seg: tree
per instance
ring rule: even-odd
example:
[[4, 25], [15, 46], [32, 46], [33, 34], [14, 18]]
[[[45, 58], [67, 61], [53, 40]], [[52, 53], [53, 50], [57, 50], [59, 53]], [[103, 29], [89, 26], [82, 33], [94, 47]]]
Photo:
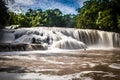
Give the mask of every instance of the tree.
[[30, 26], [35, 26], [33, 27], [38, 26], [42, 26], [43, 24], [43, 13], [41, 9], [34, 10], [32, 9], [28, 9], [28, 10], [25, 14], [25, 15], [27, 18], [29, 22]]
[[64, 27], [72, 27], [70, 28], [75, 27], [76, 27], [76, 15], [68, 14], [67, 14], [63, 16], [63, 19]]
[[99, 1], [95, 0], [92, 0], [84, 2], [84, 6], [83, 7], [79, 9], [79, 13], [77, 19], [77, 27], [80, 28], [97, 28], [95, 21], [97, 17], [98, 12], [100, 8], [99, 7]]
[[4, 28], [4, 27], [7, 23], [7, 21], [9, 17], [6, 5], [4, 0], [0, 0], [0, 28]]
[[78, 14], [79, 13], [77, 17], [77, 28], [82, 28], [97, 29], [105, 30], [109, 31], [120, 32], [120, 28], [119, 27], [120, 23], [119, 19], [120, 13], [120, 9], [119, 11], [120, 5], [119, 6], [120, 0], [87, 0], [89, 1], [85, 1], [83, 7], [78, 10]]
[[24, 14], [16, 14], [12, 12], [9, 12], [10, 17], [9, 22], [8, 26], [9, 25], [19, 25], [21, 27], [32, 27], [41, 26], [45, 26], [54, 27], [52, 26], [61, 27], [75, 27], [76, 21], [76, 15], [70, 15], [72, 14], [64, 15], [63, 15], [61, 11], [58, 9], [49, 9], [45, 11], [43, 11], [40, 9], [35, 10], [31, 9], [27, 9], [29, 10]]
[[17, 24], [21, 27], [29, 27], [30, 25], [28, 19], [25, 15], [21, 14], [18, 14], [17, 17]]
[[118, 26], [117, 29], [120, 34], [120, 15], [118, 15], [117, 17], [118, 23], [117, 21]]
[[106, 9], [108, 10], [105, 10], [101, 12], [99, 12], [98, 20], [97, 18], [96, 21], [96, 25], [100, 26], [99, 27], [99, 29], [107, 30], [111, 29], [110, 30], [114, 29], [114, 25], [113, 16], [111, 13], [112, 13], [112, 10], [110, 9]]
[[9, 12], [9, 18], [7, 26], [8, 25], [17, 25], [18, 21], [17, 23], [18, 18], [17, 20], [18, 17], [17, 14], [13, 13], [14, 12]]
[[61, 26], [62, 16], [62, 12], [58, 9], [53, 9], [55, 10], [50, 9], [48, 10], [47, 10], [43, 13], [44, 19], [43, 17], [44, 26], [50, 26], [51, 27], [56, 26], [61, 27], [62, 25]]

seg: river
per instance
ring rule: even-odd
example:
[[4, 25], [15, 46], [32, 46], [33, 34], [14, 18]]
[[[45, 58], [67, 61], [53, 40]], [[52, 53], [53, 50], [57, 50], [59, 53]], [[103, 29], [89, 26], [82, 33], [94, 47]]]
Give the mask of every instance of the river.
[[31, 53], [29, 52], [25, 52], [25, 55], [24, 52], [18, 53], [20, 52], [13, 52], [17, 54], [12, 54], [12, 52], [10, 52], [6, 54], [1, 52], [0, 61], [0, 79], [3, 80], [120, 80], [120, 50], [119, 48], [117, 49], [98, 50], [89, 50], [83, 51], [85, 50], [73, 51], [68, 51], [50, 52], [50, 51], [46, 53], [46, 52], [32, 51]]
[[[108, 32], [96, 30], [92, 30], [86, 29], [88, 30], [79, 29], [67, 28], [69, 29], [61, 28], [22, 28], [15, 30], [11, 31], [5, 30], [4, 31], [0, 33], [1, 38], [0, 41], [1, 42], [0, 47], [0, 79], [3, 80], [120, 80], [120, 34], [112, 32]], [[34, 42], [33, 38], [35, 38]]]

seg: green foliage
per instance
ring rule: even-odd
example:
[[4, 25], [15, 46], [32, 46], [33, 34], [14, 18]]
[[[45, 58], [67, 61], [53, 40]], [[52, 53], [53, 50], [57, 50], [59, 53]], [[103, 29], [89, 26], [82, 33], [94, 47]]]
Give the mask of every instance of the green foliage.
[[80, 28], [96, 28], [96, 24], [95, 19], [96, 21], [98, 10], [99, 12], [99, 7], [96, 7], [100, 5], [99, 4], [96, 0], [90, 0], [92, 1], [88, 1], [84, 2], [84, 6], [81, 8], [80, 8], [77, 20], [77, 27]]
[[50, 10], [46, 10], [43, 14], [44, 18], [43, 16], [44, 26], [52, 26], [50, 27], [55, 26], [61, 27], [62, 25], [61, 26], [62, 16], [62, 12], [58, 9], [51, 10], [50, 8]]
[[20, 15], [17, 15], [17, 24], [21, 27], [29, 27], [29, 25], [28, 18], [22, 14], [18, 14]]
[[29, 27], [30, 26], [28, 18], [26, 16], [22, 14], [16, 14], [12, 12], [9, 12], [9, 18], [8, 25], [19, 25], [21, 27]]
[[120, 15], [117, 16], [118, 24], [117, 22], [118, 26], [119, 31], [120, 29]]
[[120, 12], [119, 7], [120, 9], [120, 4], [119, 6], [120, 0], [87, 0], [89, 1], [85, 1], [83, 7], [78, 10], [79, 13], [77, 17], [77, 28], [84, 28], [99, 29], [103, 30], [112, 31], [119, 32], [120, 30], [120, 17], [119, 19]]
[[0, 28], [5, 28], [3, 27], [7, 24], [7, 20], [9, 16], [7, 10], [7, 8], [4, 0], [0, 0]]
[[99, 29], [109, 30], [110, 28], [112, 30], [114, 27], [113, 15], [112, 14], [111, 15], [112, 11], [111, 9], [107, 9], [109, 10], [105, 10], [101, 12], [101, 10], [98, 14], [98, 19], [96, 19], [96, 25], [100, 26], [99, 27]]
[[63, 17], [63, 21], [62, 24], [63, 22], [63, 27], [76, 27], [76, 15], [66, 14], [68, 15], [64, 15]]
[[17, 15], [15, 13], [11, 12], [9, 12], [9, 16], [8, 25], [13, 25], [17, 24]]
[[61, 11], [58, 9], [50, 9], [43, 12], [41, 9], [34, 10], [30, 9], [28, 9], [28, 11], [24, 14], [16, 14], [12, 12], [9, 12], [10, 17], [9, 22], [8, 26], [9, 25], [19, 25], [21, 27], [30, 27], [43, 26], [54, 27], [52, 26], [61, 27], [74, 27], [76, 23], [75, 24], [76, 20], [76, 16], [74, 15], [69, 14], [67, 15], [63, 15]]
[[[20, 25], [22, 27], [31, 27], [42, 26], [55, 27], [53, 26], [60, 27], [71, 27], [82, 28], [93, 29], [97, 29], [111, 31], [120, 32], [120, 4], [119, 6], [120, 0], [88, 0], [84, 2], [83, 7], [79, 8], [78, 11], [78, 15], [67, 14], [63, 15], [61, 11], [58, 9], [49, 9], [45, 11], [43, 11], [40, 9], [35, 10], [31, 9], [27, 9], [29, 10], [24, 14], [17, 14], [10, 12], [9, 13], [10, 16], [8, 25]], [[1, 12], [7, 11], [7, 8], [5, 7], [1, 8], [0, 6], [0, 10], [4, 10], [5, 11], [0, 11], [0, 13], [2, 16], [0, 15], [1, 21], [0, 25], [5, 22], [6, 19], [3, 12], [2, 14]], [[5, 16], [7, 14], [6, 12]]]

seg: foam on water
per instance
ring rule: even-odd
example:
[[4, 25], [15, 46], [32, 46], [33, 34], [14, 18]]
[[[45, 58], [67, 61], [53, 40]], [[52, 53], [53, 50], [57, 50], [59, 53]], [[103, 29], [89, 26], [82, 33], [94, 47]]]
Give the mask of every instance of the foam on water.
[[50, 75], [48, 74], [44, 75], [46, 74], [36, 73], [13, 73], [1, 72], [0, 75], [1, 79], [4, 80], [70, 80], [74, 79], [87, 80], [95, 80], [93, 78], [84, 76], [85, 74], [94, 73], [99, 73], [104, 75], [102, 76], [112, 76], [112, 77], [116, 76], [111, 73], [102, 71], [83, 71], [83, 72], [71, 74], [61, 76], [55, 75]]
[[108, 66], [111, 68], [118, 69], [120, 69], [120, 64], [114, 63]]
[[26, 35], [31, 36], [32, 39], [32, 35], [36, 35], [36, 39], [39, 39], [37, 38], [42, 39], [39, 37], [43, 36], [42, 37], [44, 36], [44, 39], [49, 37], [49, 40], [52, 42], [50, 42], [51, 44], [57, 41], [59, 41], [59, 44], [61, 44], [60, 41], [63, 42], [65, 42], [62, 44], [66, 45], [64, 43], [66, 43], [66, 40], [68, 40], [67, 42], [72, 39], [73, 40], [76, 42], [76, 40], [84, 43], [89, 47], [90, 46], [96, 45], [94, 46], [108, 47], [106, 48], [111, 47], [120, 47], [120, 34], [111, 32], [108, 32], [96, 30], [82, 29], [66, 28], [68, 29], [64, 28], [53, 28], [41, 27], [39, 28], [24, 28], [16, 30], [14, 34], [19, 38], [21, 36]]
[[78, 41], [74, 39], [69, 38], [67, 39], [63, 39], [59, 41], [53, 43], [52, 47], [63, 49], [86, 49], [88, 47], [82, 42]]
[[9, 58], [10, 59], [14, 58], [18, 59], [22, 59], [25, 60], [23, 59], [28, 60], [36, 60], [38, 59], [34, 56], [33, 55], [23, 56], [13, 55], [15, 56], [5, 56], [5, 58]]
[[66, 64], [63, 62], [59, 62], [51, 60], [45, 59], [47, 58], [42, 58], [42, 61], [45, 61], [49, 63], [58, 64]]
[[[39, 46], [37, 45], [41, 45], [44, 47], [42, 48], [48, 49], [48, 53], [50, 48], [50, 50], [55, 50], [57, 47], [58, 49], [73, 50], [88, 49], [106, 49], [119, 48], [120, 46], [120, 34], [112, 32], [108, 32], [96, 30], [83, 29], [65, 28], [53, 28], [41, 27], [37, 27], [35, 28], [21, 28], [14, 31], [15, 32], [3, 32], [6, 34], [10, 33], [8, 34], [12, 35], [12, 37], [7, 35], [3, 35], [5, 37], [2, 40], [3, 43], [9, 43], [5, 41], [8, 39], [8, 40], [12, 42], [8, 42], [12, 44], [9, 45], [16, 44], [30, 44], [34, 43], [35, 44], [39, 44], [30, 48], [33, 48], [31, 49], [30, 50], [34, 50], [34, 48], [38, 50], [41, 50]], [[29, 50], [30, 49], [23, 49], [25, 50]], [[10, 48], [10, 46], [5, 46], [8, 47]], [[14, 49], [13, 50], [14, 52]]]

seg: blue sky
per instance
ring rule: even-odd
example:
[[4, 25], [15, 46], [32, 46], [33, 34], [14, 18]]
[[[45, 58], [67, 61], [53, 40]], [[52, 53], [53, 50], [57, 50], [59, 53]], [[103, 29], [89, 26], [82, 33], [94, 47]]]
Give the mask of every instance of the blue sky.
[[77, 13], [76, 9], [80, 8], [83, 4], [84, 1], [87, 1], [85, 0], [15, 0], [15, 1], [14, 5], [13, 3], [9, 3], [9, 5], [8, 5], [10, 10], [16, 12], [16, 13], [20, 13], [24, 11], [25, 11], [30, 8], [35, 9], [41, 8], [43, 10], [52, 9], [56, 9], [56, 8], [61, 10], [63, 14], [77, 14]]

